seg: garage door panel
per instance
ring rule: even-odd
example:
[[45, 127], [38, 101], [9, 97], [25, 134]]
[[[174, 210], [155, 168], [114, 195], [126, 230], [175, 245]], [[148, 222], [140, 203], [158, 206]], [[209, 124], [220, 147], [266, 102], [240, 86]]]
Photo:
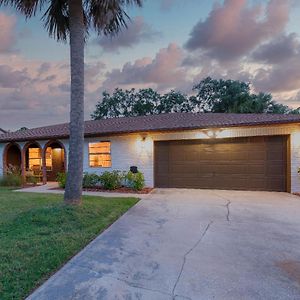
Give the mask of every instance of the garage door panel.
[[255, 190], [286, 191], [287, 155], [287, 136], [268, 136], [266, 137], [257, 137], [215, 140], [204, 140], [155, 142], [155, 185], [159, 187], [174, 187], [222, 189]]
[[228, 161], [226, 164], [225, 162], [222, 164], [216, 165], [214, 171], [217, 174], [232, 175], [232, 176], [245, 173], [248, 167], [240, 164], [233, 164], [229, 166], [228, 165]]
[[274, 177], [274, 174], [281, 174], [285, 172], [285, 167], [281, 164], [279, 162], [275, 162], [271, 165], [266, 166], [266, 174], [271, 177]]
[[[230, 178], [227, 176], [217, 174], [216, 176], [215, 174], [214, 180], [215, 181], [219, 182], [218, 187], [222, 189], [241, 189], [247, 182], [247, 177], [243, 176], [233, 176]], [[212, 183], [215, 184], [214, 182]]]
[[282, 151], [274, 151], [274, 149], [273, 149], [267, 153], [267, 159], [269, 160], [278, 161], [282, 161], [283, 157], [283, 155]]

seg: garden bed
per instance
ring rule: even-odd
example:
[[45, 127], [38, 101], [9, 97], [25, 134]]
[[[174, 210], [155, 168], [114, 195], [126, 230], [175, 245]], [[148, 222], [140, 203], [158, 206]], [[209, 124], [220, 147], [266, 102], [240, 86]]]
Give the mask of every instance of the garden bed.
[[[88, 188], [83, 188], [83, 191], [90, 192], [103, 192], [116, 193], [120, 193], [139, 194], [148, 194], [154, 189], [152, 188], [146, 187], [141, 190], [135, 190], [131, 188], [126, 187], [122, 187], [112, 190], [105, 189], [101, 187], [92, 187]], [[65, 190], [62, 188], [52, 188], [48, 190]]]

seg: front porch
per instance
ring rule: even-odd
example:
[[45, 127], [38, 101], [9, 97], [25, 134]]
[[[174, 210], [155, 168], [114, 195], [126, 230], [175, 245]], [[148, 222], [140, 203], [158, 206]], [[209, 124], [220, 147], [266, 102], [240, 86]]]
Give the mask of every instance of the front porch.
[[56, 181], [58, 173], [66, 172], [66, 150], [64, 144], [57, 140], [50, 140], [42, 146], [36, 141], [28, 142], [24, 145], [13, 143], [7, 144], [4, 150], [3, 157], [3, 167], [4, 173], [17, 173], [21, 174], [23, 183], [44, 184], [50, 181]]

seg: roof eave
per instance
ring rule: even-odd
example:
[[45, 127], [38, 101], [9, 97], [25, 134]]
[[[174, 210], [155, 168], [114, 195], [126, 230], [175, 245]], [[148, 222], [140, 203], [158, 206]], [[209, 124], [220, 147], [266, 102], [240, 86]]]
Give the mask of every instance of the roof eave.
[[[281, 125], [296, 124], [300, 124], [299, 120], [292, 121], [290, 120], [281, 120], [279, 121], [271, 121], [259, 122], [255, 123], [251, 122], [240, 124], [219, 124], [207, 126], [195, 126], [171, 128], [147, 129], [134, 130], [114, 131], [102, 133], [100, 132], [93, 132], [87, 133], [83, 136], [88, 137], [111, 136], [141, 133], [168, 132], [184, 131], [193, 130], [200, 130], [216, 128], [222, 128], [245, 127], [266, 126]], [[70, 134], [60, 134], [62, 135], [46, 136], [48, 135], [37, 137], [12, 138], [2, 139], [0, 137], [0, 143], [20, 142], [33, 141], [49, 140], [62, 139], [68, 139]]]

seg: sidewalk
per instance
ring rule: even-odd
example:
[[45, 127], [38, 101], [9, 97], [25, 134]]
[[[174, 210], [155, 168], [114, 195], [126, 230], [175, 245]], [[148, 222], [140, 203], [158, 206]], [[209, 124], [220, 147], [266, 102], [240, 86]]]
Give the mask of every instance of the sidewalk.
[[[59, 187], [57, 182], [49, 182], [45, 185], [41, 185], [33, 187], [26, 188], [15, 190], [17, 192], [23, 192], [38, 193], [59, 194], [64, 194], [64, 190], [54, 189]], [[106, 192], [95, 192], [85, 191], [84, 190], [83, 195], [91, 196], [108, 197], [121, 197], [125, 198], [132, 197], [142, 199], [146, 199], [151, 193], [147, 194], [129, 193]]]

